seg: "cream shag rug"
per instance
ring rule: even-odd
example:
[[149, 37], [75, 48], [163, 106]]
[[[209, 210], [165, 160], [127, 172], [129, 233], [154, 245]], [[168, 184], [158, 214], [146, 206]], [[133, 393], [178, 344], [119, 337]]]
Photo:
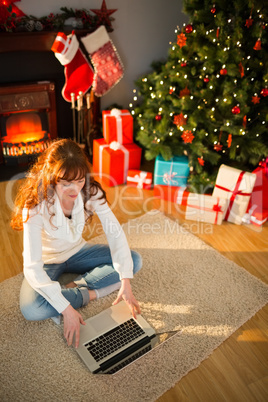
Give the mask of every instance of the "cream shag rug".
[[[133, 281], [133, 290], [142, 308], [142, 314], [158, 332], [178, 330], [177, 334], [146, 355], [113, 376], [105, 375], [92, 375], [84, 365], [74, 350], [67, 346], [62, 335], [62, 325], [58, 326], [50, 320], [39, 322], [26, 322], [19, 311], [19, 291], [22, 279], [21, 274], [0, 284], [0, 346], [1, 354], [0, 383], [0, 401], [54, 401], [131, 402], [154, 401], [191, 370], [195, 368], [205, 359], [227, 338], [262, 307], [268, 300], [268, 286], [254, 277], [169, 219], [157, 211], [153, 211], [137, 219], [129, 221], [124, 227], [131, 247], [143, 255], [143, 267]], [[80, 311], [85, 319], [110, 306], [116, 295], [115, 293], [105, 298], [92, 302]], [[105, 236], [101, 235], [92, 242], [105, 242]]]

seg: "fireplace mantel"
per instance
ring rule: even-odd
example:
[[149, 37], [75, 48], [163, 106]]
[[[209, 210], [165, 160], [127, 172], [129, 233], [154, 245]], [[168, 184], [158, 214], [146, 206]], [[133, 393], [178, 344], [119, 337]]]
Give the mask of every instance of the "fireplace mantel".
[[[58, 31], [44, 31], [40, 32], [24, 32], [8, 33], [4, 32], [0, 33], [0, 53], [8, 52], [27, 51], [50, 51]], [[84, 36], [93, 31], [85, 30], [76, 30], [75, 33], [78, 38]], [[64, 31], [67, 35], [71, 33], [71, 31]]]

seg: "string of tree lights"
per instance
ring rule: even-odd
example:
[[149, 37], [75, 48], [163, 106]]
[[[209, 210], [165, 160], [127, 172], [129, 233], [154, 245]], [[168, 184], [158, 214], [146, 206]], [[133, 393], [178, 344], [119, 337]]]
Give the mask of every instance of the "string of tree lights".
[[222, 163], [244, 170], [253, 170], [268, 153], [268, 143], [267, 122], [268, 108], [267, 97], [268, 93], [267, 18], [267, 9], [262, 1], [244, 0], [224, 0], [212, 2], [208, 0], [184, 0], [184, 12], [190, 16], [190, 22], [175, 30], [175, 40], [170, 46], [167, 61], [152, 64], [153, 72], [139, 79], [136, 84], [139, 91], [134, 90], [133, 102], [129, 105], [136, 122], [136, 139], [146, 148], [145, 157], [150, 160], [161, 154], [166, 161], [176, 155], [186, 154], [189, 159], [191, 174], [188, 182], [194, 188], [213, 185], [219, 167]]

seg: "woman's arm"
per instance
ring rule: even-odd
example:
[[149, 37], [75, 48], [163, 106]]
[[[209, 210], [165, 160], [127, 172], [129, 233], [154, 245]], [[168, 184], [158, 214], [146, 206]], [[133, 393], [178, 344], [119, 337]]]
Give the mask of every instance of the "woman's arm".
[[117, 298], [113, 304], [117, 304], [120, 300], [124, 299], [128, 305], [134, 317], [136, 317], [136, 312], [140, 314], [140, 307], [132, 292], [130, 281], [133, 276], [133, 261], [126, 237], [122, 227], [108, 205], [107, 202], [103, 203], [103, 200], [98, 200], [96, 196], [91, 198], [90, 203], [88, 207], [96, 212], [100, 220], [107, 238], [111, 253], [114, 268], [119, 274], [121, 282], [121, 286]]
[[51, 280], [43, 268], [44, 264], [42, 260], [42, 233], [43, 223], [42, 217], [39, 213], [33, 214], [23, 225], [24, 229], [23, 236], [23, 245], [24, 275], [31, 287], [44, 297], [60, 314], [68, 307], [69, 303], [65, 297], [61, 294], [61, 288], [59, 283]]

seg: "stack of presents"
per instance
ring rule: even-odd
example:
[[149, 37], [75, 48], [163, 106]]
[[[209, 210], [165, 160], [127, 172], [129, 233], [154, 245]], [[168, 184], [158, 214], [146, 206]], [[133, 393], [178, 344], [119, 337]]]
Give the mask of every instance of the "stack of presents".
[[151, 188], [152, 184], [152, 174], [147, 172], [140, 171], [142, 149], [133, 142], [133, 118], [128, 110], [113, 109], [110, 111], [102, 111], [103, 129], [103, 138], [99, 139], [93, 141], [93, 169], [98, 175], [104, 184], [111, 186], [119, 185], [124, 183], [146, 189]]
[[[268, 220], [268, 158], [256, 169], [251, 173], [224, 165], [220, 165], [212, 195], [199, 194], [187, 192], [187, 182], [190, 171], [187, 156], [174, 156], [171, 160], [166, 161], [160, 156], [156, 157], [154, 175], [154, 197], [164, 199], [185, 207], [185, 219], [206, 222], [214, 224], [221, 224], [225, 220], [236, 224], [251, 223], [260, 226]], [[133, 119], [129, 111], [125, 110], [112, 109], [111, 111], [103, 111], [103, 138], [93, 141], [93, 169], [107, 186], [113, 186], [126, 183], [131, 186], [146, 189], [152, 188], [152, 173], [140, 170], [141, 155], [142, 149], [133, 142]]]

